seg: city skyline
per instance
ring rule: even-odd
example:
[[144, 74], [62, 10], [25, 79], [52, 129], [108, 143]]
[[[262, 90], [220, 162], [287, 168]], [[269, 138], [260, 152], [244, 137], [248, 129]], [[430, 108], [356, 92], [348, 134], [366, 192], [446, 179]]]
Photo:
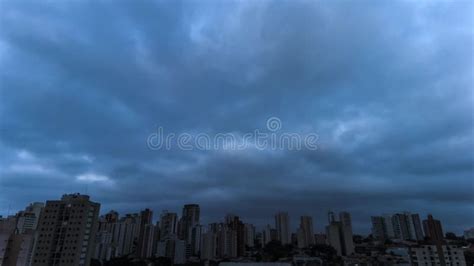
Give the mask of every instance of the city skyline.
[[372, 234], [365, 236], [354, 234], [352, 216], [349, 212], [328, 212], [324, 233], [315, 233], [312, 216], [301, 216], [297, 231], [291, 230], [289, 212], [280, 211], [275, 214], [274, 226], [268, 224], [263, 228], [258, 228], [243, 217], [233, 214], [225, 214], [225, 219], [209, 223], [201, 222], [201, 209], [198, 203], [183, 204], [181, 216], [177, 213], [163, 210], [155, 222], [153, 210], [146, 208], [134, 213], [121, 214], [113, 210], [99, 216], [101, 206], [100, 202], [96, 202], [88, 195], [76, 193], [62, 195], [61, 199], [49, 199], [44, 202], [33, 202], [14, 215], [0, 218], [0, 263], [7, 265], [36, 266], [57, 265], [85, 266], [98, 265], [131, 265], [148, 261], [155, 265], [201, 265], [218, 264], [233, 261], [244, 263], [256, 263], [276, 261], [295, 264], [299, 261], [318, 261], [318, 265], [325, 263], [395, 262], [399, 265], [437, 264], [462, 266], [471, 264], [474, 227], [466, 230], [460, 238], [451, 232], [444, 234], [442, 222], [431, 215], [422, 220], [418, 213], [403, 212], [371, 217]]
[[[375, 212], [366, 217], [364, 221], [358, 221], [359, 227], [355, 226], [351, 215], [358, 215], [345, 209], [337, 210], [326, 210], [323, 216], [313, 216], [310, 211], [296, 214], [286, 210], [276, 209], [269, 217], [256, 221], [237, 213], [231, 211], [210, 215], [206, 211], [201, 204], [188, 202], [181, 205], [177, 209], [161, 208], [156, 209], [145, 206], [141, 208], [128, 211], [116, 209], [106, 209], [101, 205], [99, 216], [104, 217], [112, 212], [116, 212], [118, 216], [123, 217], [127, 215], [136, 214], [140, 215], [141, 212], [149, 210], [154, 213], [153, 217], [150, 221], [154, 223], [161, 221], [163, 215], [175, 215], [174, 221], [176, 234], [179, 235], [178, 221], [183, 217], [182, 213], [186, 206], [197, 206], [199, 220], [198, 224], [202, 225], [206, 225], [214, 223], [225, 222], [227, 215], [236, 215], [246, 223], [253, 224], [259, 230], [264, 230], [267, 225], [271, 225], [273, 227], [277, 227], [277, 216], [282, 214], [287, 216], [286, 220], [289, 224], [288, 239], [284, 241], [290, 241], [292, 233], [298, 235], [298, 230], [301, 226], [302, 218], [306, 217], [310, 218], [314, 234], [325, 233], [326, 227], [330, 218], [328, 215], [336, 213], [350, 213], [351, 228], [355, 228], [353, 234], [366, 236], [373, 233], [373, 222], [372, 217], [383, 217], [407, 213], [412, 214], [420, 215], [422, 219], [432, 216], [439, 218], [439, 216], [429, 211], [419, 212], [412, 210], [400, 210], [385, 212]], [[26, 204], [17, 211], [13, 211], [8, 215], [0, 215], [0, 217], [6, 218], [17, 213], [22, 211], [25, 207], [39, 203], [44, 204], [45, 201], [33, 201]], [[461, 235], [473, 226], [468, 226], [459, 231], [453, 230], [448, 227], [444, 227], [444, 233], [450, 232]], [[85, 194], [81, 194], [92, 198], [91, 200], [96, 201], [92, 196]], [[338, 219], [342, 221], [342, 218], [338, 216], [336, 220]], [[420, 223], [420, 229], [424, 226]], [[277, 235], [279, 235], [277, 228], [272, 228], [277, 230]], [[363, 224], [362, 228], [359, 224]]]
[[[226, 213], [234, 213], [257, 225], [273, 224], [277, 211], [288, 212], [292, 228], [300, 223], [298, 216], [311, 215], [317, 231], [323, 231], [328, 210], [350, 212], [354, 232], [369, 233], [371, 216], [408, 211], [425, 216], [430, 213], [443, 223], [443, 230], [459, 233], [474, 225], [474, 55], [474, 1], [378, 1], [258, 0], [252, 1], [182, 0], [47, 1], [27, 0], [0, 0], [0, 215], [21, 210], [30, 202], [57, 198], [64, 193], [80, 192], [89, 195], [105, 209], [127, 213], [149, 209], [178, 211], [187, 202], [201, 205], [201, 220], [214, 221]], [[305, 144], [293, 149], [287, 145], [260, 146], [254, 136], [265, 134], [265, 139], [283, 144], [292, 137]], [[161, 128], [165, 137], [174, 136], [170, 148], [161, 149], [152, 141]], [[187, 143], [186, 138], [208, 140], [221, 144], [211, 149], [198, 149], [199, 141]], [[343, 225], [335, 224], [332, 231], [343, 238], [350, 234]], [[233, 146], [242, 141], [243, 148]]]

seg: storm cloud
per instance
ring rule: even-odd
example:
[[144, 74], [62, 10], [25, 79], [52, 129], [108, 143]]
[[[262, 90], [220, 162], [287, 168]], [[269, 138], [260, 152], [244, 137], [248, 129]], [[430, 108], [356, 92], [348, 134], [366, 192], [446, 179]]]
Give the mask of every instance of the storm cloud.
[[[353, 1], [223, 1], [3, 1], [0, 9], [0, 213], [21, 209], [30, 202], [59, 198], [63, 193], [86, 192], [102, 205], [102, 212], [115, 209], [123, 214], [149, 207], [158, 212], [164, 209], [179, 211], [183, 203], [200, 203], [205, 223], [220, 219], [228, 212], [236, 213], [246, 221], [261, 225], [272, 222], [272, 214], [286, 209], [294, 219], [303, 214], [313, 215], [318, 232], [326, 222], [326, 210], [348, 210], [354, 215], [355, 232], [368, 233], [370, 216], [395, 211], [430, 213], [441, 220], [448, 231], [458, 232], [474, 224], [473, 149], [473, 5], [471, 1]], [[148, 149], [147, 138], [159, 127], [170, 133], [208, 134], [229, 133], [240, 136], [258, 129], [264, 130], [268, 117], [281, 118], [283, 132], [316, 133], [319, 137], [317, 150], [261, 150], [250, 147], [243, 150], [184, 151], [174, 147], [168, 150]]]

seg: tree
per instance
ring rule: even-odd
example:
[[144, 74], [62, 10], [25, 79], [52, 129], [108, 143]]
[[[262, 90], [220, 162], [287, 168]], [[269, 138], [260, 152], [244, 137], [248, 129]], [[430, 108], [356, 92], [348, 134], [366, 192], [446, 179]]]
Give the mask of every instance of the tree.
[[317, 244], [311, 247], [311, 256], [318, 257], [331, 262], [339, 262], [341, 258], [337, 255], [337, 251], [331, 246], [323, 244]]
[[104, 266], [126, 266], [133, 265], [131, 259], [126, 256], [122, 256], [124, 257], [113, 258], [110, 260], [104, 263]]
[[272, 261], [276, 261], [281, 258], [289, 257], [291, 253], [292, 249], [292, 245], [288, 245], [282, 246], [281, 242], [273, 240], [274, 241], [271, 241], [265, 246], [263, 250], [265, 254]]
[[91, 259], [90, 266], [100, 266], [102, 265], [100, 261], [95, 259]]
[[172, 265], [172, 261], [171, 258], [165, 257], [159, 257], [151, 259], [155, 266], [170, 266]]

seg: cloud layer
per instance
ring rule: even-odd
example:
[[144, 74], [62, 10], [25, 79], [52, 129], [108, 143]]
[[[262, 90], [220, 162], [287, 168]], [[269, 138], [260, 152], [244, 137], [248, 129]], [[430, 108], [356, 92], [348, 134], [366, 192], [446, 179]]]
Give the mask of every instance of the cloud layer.
[[[233, 212], [258, 225], [272, 222], [272, 213], [287, 209], [295, 220], [301, 214], [313, 214], [317, 229], [322, 230], [327, 209], [352, 211], [357, 232], [368, 232], [371, 215], [394, 211], [430, 212], [443, 221], [447, 229], [458, 232], [474, 224], [473, 170], [473, 4], [468, 1], [446, 2], [381, 2], [367, 1], [326, 3], [315, 1], [183, 1], [90, 1], [2, 1], [0, 12], [0, 213], [6, 214], [7, 208], [20, 209], [29, 202], [58, 198], [62, 193], [87, 190], [95, 200], [102, 203], [102, 210], [137, 211], [141, 208], [178, 210], [183, 203], [192, 202], [201, 204], [205, 222], [220, 219], [227, 212]], [[210, 151], [150, 150], [146, 144], [147, 137], [159, 127], [168, 132], [198, 134], [232, 133], [239, 136], [265, 127], [266, 118], [279, 117], [283, 124], [282, 131], [319, 134], [318, 150], [284, 151], [262, 151], [251, 148], [242, 151], [214, 150]]]

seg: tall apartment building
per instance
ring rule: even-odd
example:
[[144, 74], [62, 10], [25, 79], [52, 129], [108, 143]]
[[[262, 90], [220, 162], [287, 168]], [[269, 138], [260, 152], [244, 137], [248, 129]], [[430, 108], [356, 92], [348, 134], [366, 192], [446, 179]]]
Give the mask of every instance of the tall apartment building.
[[250, 247], [254, 247], [255, 243], [255, 237], [256, 239], [255, 230], [255, 226], [251, 224], [247, 223], [245, 223], [244, 226], [244, 241], [246, 246]]
[[330, 224], [326, 226], [326, 230], [327, 244], [335, 249], [338, 256], [342, 256], [343, 254], [343, 243], [342, 239], [343, 237], [342, 235], [340, 222], [335, 221], [331, 221]]
[[298, 243], [298, 247], [301, 248], [305, 248], [311, 246], [309, 245], [314, 245], [315, 241], [314, 236], [313, 224], [312, 217], [310, 216], [301, 216], [300, 221], [300, 226], [297, 233]]
[[61, 200], [53, 200], [47, 201], [44, 209], [41, 214], [37, 230], [37, 239], [32, 261], [32, 266], [50, 266], [58, 265], [65, 266], [69, 265], [80, 266], [88, 266], [93, 253], [94, 242], [97, 226], [100, 204], [90, 201], [89, 196], [78, 194], [69, 194], [62, 196]]
[[412, 214], [408, 212], [402, 213], [397, 213], [392, 216], [392, 223], [394, 231], [394, 238], [398, 239], [407, 240], [418, 240], [420, 241], [424, 239], [423, 233], [421, 225], [420, 218], [418, 214]]
[[8, 253], [10, 243], [10, 239], [15, 232], [16, 226], [16, 217], [14, 216], [10, 216], [5, 218], [1, 217], [0, 218], [0, 265], [5, 265], [11, 261], [9, 251]]
[[341, 212], [339, 215], [340, 219], [342, 235], [343, 239], [343, 248], [344, 254], [349, 255], [353, 253], [355, 249], [353, 239], [352, 221], [351, 218], [350, 213], [346, 212]]
[[377, 240], [384, 240], [388, 238], [387, 227], [387, 223], [384, 217], [382, 216], [372, 216], [371, 219], [372, 226], [371, 230], [373, 238]]
[[195, 256], [199, 256], [201, 251], [202, 242], [203, 226], [199, 225], [196, 225], [191, 228], [190, 233], [189, 241], [190, 249], [190, 255]]
[[160, 240], [165, 240], [169, 238], [174, 238], [177, 232], [177, 214], [175, 213], [169, 212], [165, 210], [161, 215], [160, 218]]
[[443, 242], [444, 240], [444, 235], [441, 223], [439, 220], [434, 219], [432, 215], [430, 213], [425, 221], [424, 219], [423, 221], [423, 225], [425, 236], [432, 242]]
[[185, 241], [186, 245], [186, 257], [193, 255], [197, 256], [199, 251], [200, 241], [196, 236], [201, 234], [200, 233], [201, 228], [200, 223], [200, 208], [198, 204], [187, 204], [183, 206], [181, 219], [179, 220], [177, 230], [178, 238]]
[[5, 265], [28, 266], [30, 265], [33, 250], [35, 241], [35, 231], [37, 227], [41, 212], [44, 207], [43, 203], [35, 202], [26, 207], [25, 210], [19, 212], [14, 216], [9, 217], [5, 219], [0, 219], [0, 265]]
[[23, 233], [29, 230], [36, 230], [38, 223], [41, 211], [42, 211], [44, 207], [44, 203], [35, 202], [26, 207], [24, 211], [20, 211], [16, 216], [17, 216], [17, 225], [18, 233]]
[[287, 212], [280, 212], [275, 215], [275, 225], [277, 232], [277, 236], [282, 245], [291, 244], [291, 239], [290, 224], [289, 217]]
[[226, 218], [226, 225], [229, 231], [233, 231], [235, 234], [236, 239], [234, 244], [236, 245], [237, 252], [236, 256], [238, 257], [246, 255], [245, 254], [246, 247], [245, 238], [245, 228], [244, 223], [240, 220], [239, 216], [231, 215], [227, 215]]
[[420, 241], [424, 239], [420, 218], [418, 214], [412, 214], [408, 212], [401, 213], [397, 213], [392, 215], [376, 216], [371, 216], [372, 226], [372, 233], [375, 239], [381, 240], [390, 239], [412, 240], [416, 240]]
[[276, 229], [272, 228], [271, 227], [271, 226], [267, 224], [264, 229], [262, 233], [262, 242], [263, 246], [264, 246], [270, 242], [273, 241], [278, 240], [278, 233]]
[[345, 255], [349, 255], [354, 253], [354, 246], [353, 239], [351, 218], [349, 213], [345, 212], [340, 212], [340, 221], [336, 221], [332, 212], [329, 212], [328, 216], [329, 220], [329, 224], [326, 228], [327, 241], [329, 245], [333, 247], [337, 252], [338, 256]]
[[153, 213], [150, 209], [146, 209], [140, 212], [140, 223], [139, 234], [137, 242], [137, 249], [136, 256], [140, 258], [147, 258], [152, 256], [152, 252], [154, 233], [155, 231], [153, 221]]
[[229, 227], [225, 224], [219, 224], [218, 229], [216, 233], [217, 237], [217, 258], [236, 258], [238, 255], [238, 245], [237, 232]]
[[203, 260], [214, 260], [217, 256], [217, 233], [209, 228], [202, 233], [202, 244], [200, 258]]
[[138, 241], [140, 232], [141, 216], [138, 214], [127, 214], [120, 219], [117, 212], [111, 211], [100, 219], [96, 236], [95, 251], [93, 258], [103, 261], [106, 261], [112, 258], [120, 257], [125, 255], [130, 256], [136, 254]]
[[178, 234], [179, 238], [184, 240], [189, 244], [190, 240], [190, 236], [191, 230], [194, 226], [199, 225], [200, 217], [200, 208], [198, 204], [185, 204], [182, 211], [182, 216], [179, 223]]

